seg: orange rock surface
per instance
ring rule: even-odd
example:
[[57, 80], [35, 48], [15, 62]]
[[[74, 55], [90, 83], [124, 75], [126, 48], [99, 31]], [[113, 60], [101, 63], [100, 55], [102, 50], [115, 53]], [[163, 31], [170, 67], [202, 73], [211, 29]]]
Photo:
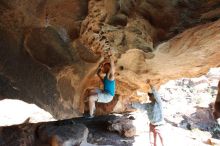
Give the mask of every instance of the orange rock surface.
[[102, 87], [101, 83], [95, 73], [96, 69], [99, 64], [100, 55], [105, 55], [109, 49], [112, 50], [116, 65], [116, 79], [117, 87], [115, 99], [111, 103], [104, 105], [97, 105], [97, 114], [104, 114], [112, 112], [123, 112], [127, 110], [127, 106], [131, 100], [144, 100], [136, 92], [148, 92], [149, 86], [145, 83], [146, 79], [150, 79], [157, 87], [169, 80], [184, 77], [195, 77], [206, 73], [210, 67], [215, 67], [220, 66], [220, 39], [219, 0], [196, 2], [198, 1], [180, 1], [158, 0], [154, 1], [150, 0], [97, 0], [83, 1], [77, 0], [29, 1], [21, 0], [13, 1], [1, 0], [0, 6], [0, 95], [1, 99], [8, 98], [15, 99], [21, 99], [27, 102], [36, 104], [53, 114], [58, 119], [81, 116], [84, 109], [83, 95], [85, 90], [90, 87]]

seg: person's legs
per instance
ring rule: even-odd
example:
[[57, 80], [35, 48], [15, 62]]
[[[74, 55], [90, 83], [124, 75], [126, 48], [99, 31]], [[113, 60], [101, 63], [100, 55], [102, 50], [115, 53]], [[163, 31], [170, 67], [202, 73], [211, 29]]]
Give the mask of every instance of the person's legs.
[[155, 130], [155, 128], [153, 132], [154, 136], [153, 139], [154, 137], [154, 146], [157, 146], [157, 134]]
[[89, 94], [92, 95], [96, 95], [97, 93], [101, 93], [103, 91], [101, 89], [97, 88], [93, 88], [89, 90]]
[[154, 146], [154, 140], [153, 142], [154, 138], [153, 139], [154, 134], [153, 131], [149, 131], [149, 138], [150, 146]]
[[149, 137], [150, 145], [152, 146], [156, 146], [156, 136], [155, 129], [154, 131], [155, 126], [151, 124], [149, 124]]
[[84, 91], [83, 98], [84, 98], [84, 102], [88, 102], [89, 101], [89, 97], [93, 95], [97, 95], [96, 94], [101, 92], [102, 91], [98, 88], [94, 87], [90, 88], [88, 88]]
[[163, 126], [158, 126], [155, 128], [155, 132], [159, 137], [160, 141], [160, 145], [164, 146], [163, 133]]
[[89, 108], [90, 116], [93, 117], [94, 115], [95, 107], [95, 103], [98, 99], [97, 93], [96, 95], [93, 95], [89, 96]]
[[98, 98], [97, 102], [104, 103], [108, 103], [112, 101], [113, 100], [113, 96], [106, 92], [102, 91], [103, 92], [98, 93]]
[[113, 96], [107, 93], [102, 91], [103, 90], [97, 89], [96, 89], [91, 92], [94, 92], [90, 94], [89, 99], [89, 104], [90, 116], [92, 117], [94, 113], [96, 107], [95, 106], [95, 102], [106, 103], [110, 102], [113, 98]]
[[159, 133], [158, 134], [158, 135], [160, 139], [161, 145], [164, 146], [165, 146], [164, 143], [162, 135]]

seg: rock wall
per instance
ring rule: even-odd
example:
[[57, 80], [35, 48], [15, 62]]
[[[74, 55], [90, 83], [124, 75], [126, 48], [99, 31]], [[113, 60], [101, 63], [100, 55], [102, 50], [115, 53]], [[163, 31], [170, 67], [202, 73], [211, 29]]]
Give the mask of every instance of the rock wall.
[[141, 96], [137, 95], [136, 91], [146, 91], [150, 88], [145, 83], [146, 79], [151, 79], [153, 83], [157, 86], [171, 79], [196, 76], [203, 74], [211, 67], [219, 66], [220, 58], [219, 48], [220, 44], [219, 28], [220, 24], [219, 17], [219, 0], [205, 1], [155, 0], [83, 0], [39, 0], [35, 1], [17, 0], [13, 1], [1, 0], [0, 5], [0, 94], [1, 99], [7, 98], [20, 99], [30, 103], [34, 103], [53, 114], [58, 119], [81, 116], [84, 109], [84, 104], [82, 96], [86, 88], [93, 87], [101, 87], [101, 83], [95, 75], [96, 68], [99, 64], [101, 54], [105, 56], [109, 49], [113, 51], [116, 67], [116, 71], [117, 95], [111, 103], [105, 105], [97, 104], [97, 114], [104, 114], [112, 112], [122, 112], [127, 110], [126, 105], [132, 100], [141, 100]]
[[219, 80], [218, 87], [218, 92], [214, 106], [214, 113], [213, 114], [216, 120], [218, 120], [218, 124], [220, 121], [219, 122], [220, 114], [220, 82]]
[[[133, 123], [134, 117], [130, 115], [131, 116], [127, 116], [119, 115], [118, 116], [112, 115], [107, 115], [105, 116], [98, 116], [93, 118], [92, 120], [88, 118], [75, 118], [51, 122], [41, 123], [23, 123], [23, 124], [4, 127], [0, 127], [0, 145], [3, 146], [28, 145], [29, 146], [50, 146], [73, 145], [87, 146], [108, 145], [131, 145], [134, 141], [134, 137], [136, 133], [136, 129]], [[125, 144], [125, 143], [121, 140], [126, 138], [130, 142]]]
[[[20, 1], [1, 1], [0, 7], [1, 11], [0, 26], [0, 36], [1, 40], [0, 45], [0, 51], [1, 57], [0, 62], [1, 74], [1, 99], [8, 98], [25, 100], [25, 102], [34, 103], [53, 114], [57, 118], [65, 118], [79, 115], [78, 107], [72, 105], [75, 101], [74, 95], [77, 87], [72, 85], [77, 83], [72, 83], [70, 78], [77, 80], [81, 82], [85, 76], [93, 67], [95, 65], [94, 58], [96, 62], [99, 58], [97, 55], [90, 53], [93, 63], [86, 62], [80, 57], [82, 53], [71, 45], [71, 40], [75, 38], [79, 35], [80, 27], [80, 22], [84, 19], [87, 14], [87, 1], [68, 0], [62, 1], [27, 1], [24, 0]], [[71, 75], [69, 78], [61, 76], [64, 70]]]

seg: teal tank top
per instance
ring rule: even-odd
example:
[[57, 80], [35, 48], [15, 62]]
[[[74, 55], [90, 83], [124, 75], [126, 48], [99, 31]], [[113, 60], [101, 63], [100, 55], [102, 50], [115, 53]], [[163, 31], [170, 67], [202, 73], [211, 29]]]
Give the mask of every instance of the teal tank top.
[[106, 75], [104, 78], [104, 91], [112, 95], [113, 97], [115, 94], [115, 80], [109, 80]]

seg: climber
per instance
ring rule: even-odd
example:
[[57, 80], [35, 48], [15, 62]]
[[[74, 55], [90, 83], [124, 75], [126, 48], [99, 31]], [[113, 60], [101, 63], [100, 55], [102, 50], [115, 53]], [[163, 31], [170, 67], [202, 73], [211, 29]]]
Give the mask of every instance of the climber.
[[157, 137], [159, 137], [160, 143], [160, 145], [164, 146], [164, 120], [162, 108], [162, 103], [161, 98], [159, 94], [149, 81], [151, 80], [147, 80], [147, 84], [149, 84], [151, 89], [151, 91], [152, 93], [149, 92], [148, 94], [149, 98], [149, 102], [147, 103], [143, 103], [143, 104], [136, 102], [132, 103], [131, 107], [138, 109], [146, 111], [150, 122], [149, 125], [149, 135], [150, 145], [153, 146], [158, 146]]
[[[115, 75], [114, 77], [115, 69], [114, 62], [112, 56], [109, 56], [109, 59], [105, 59], [99, 66], [97, 70], [97, 74], [103, 84], [103, 89], [95, 88], [96, 89], [91, 89], [88, 94], [89, 106], [89, 116], [90, 118], [94, 117], [95, 107], [95, 102], [103, 103], [107, 103], [111, 101], [112, 101], [113, 97], [115, 94]], [[102, 77], [101, 73], [105, 74], [104, 75], [104, 77]]]

